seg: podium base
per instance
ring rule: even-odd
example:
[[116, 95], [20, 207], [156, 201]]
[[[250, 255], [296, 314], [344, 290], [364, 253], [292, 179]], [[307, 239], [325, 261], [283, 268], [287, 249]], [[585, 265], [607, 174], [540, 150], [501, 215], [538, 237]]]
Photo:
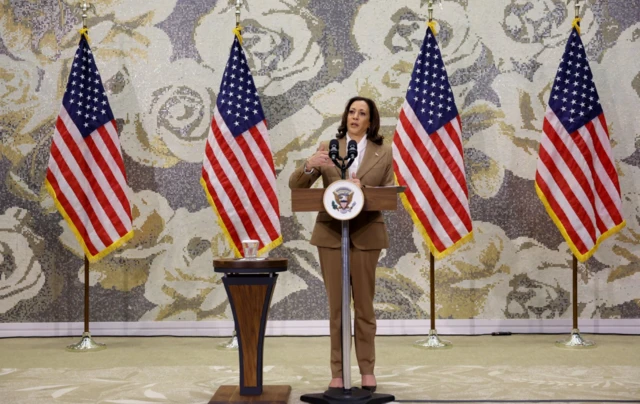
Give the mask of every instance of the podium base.
[[300, 397], [301, 401], [313, 404], [335, 404], [339, 403], [346, 404], [383, 404], [395, 401], [394, 395], [373, 393], [359, 388], [353, 388], [349, 390], [346, 390], [342, 388], [330, 388], [323, 393], [315, 394], [306, 394]]
[[263, 393], [259, 395], [240, 395], [240, 386], [224, 385], [219, 387], [214, 395], [209, 402], [209, 404], [224, 404], [228, 403], [241, 404], [286, 404], [288, 403], [291, 390], [291, 386], [287, 385], [279, 385], [263, 386]]

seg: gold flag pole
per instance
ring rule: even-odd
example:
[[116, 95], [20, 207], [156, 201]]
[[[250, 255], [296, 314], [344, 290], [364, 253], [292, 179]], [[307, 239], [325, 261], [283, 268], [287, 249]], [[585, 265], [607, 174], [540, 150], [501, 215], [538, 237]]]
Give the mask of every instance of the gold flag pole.
[[236, 27], [240, 26], [240, 20], [241, 12], [242, 0], [236, 0], [236, 4], [235, 8], [236, 8], [235, 14], [236, 18]]
[[[70, 352], [87, 352], [98, 351], [106, 349], [106, 345], [104, 344], [95, 342], [92, 337], [89, 330], [90, 314], [90, 310], [89, 265], [89, 260], [85, 253], [84, 260], [84, 330], [81, 339], [78, 343], [67, 346], [66, 350]], [[95, 13], [95, 7], [84, 0], [78, 8], [82, 11], [82, 21], [83, 27], [79, 32], [87, 38], [87, 30], [86, 20], [88, 16], [87, 12], [92, 8]]]
[[[578, 273], [578, 262], [577, 258], [573, 253], [572, 258], [572, 288], [573, 286], [572, 303], [573, 309], [572, 311], [573, 323], [571, 335], [568, 340], [560, 340], [556, 341], [555, 345], [561, 348], [578, 349], [591, 348], [595, 348], [596, 346], [595, 342], [583, 339], [578, 328], [578, 287], [577, 283]], [[580, 0], [575, 0], [575, 14], [572, 26], [575, 26], [579, 34], [580, 12]], [[568, 0], [568, 5], [572, 0]]]
[[87, 29], [86, 20], [88, 16], [87, 12], [92, 9], [95, 14], [96, 12], [95, 7], [93, 4], [89, 4], [86, 0], [83, 0], [82, 5], [81, 3], [78, 7], [82, 12], [81, 16], [82, 18], [83, 31]]
[[[219, 344], [217, 349], [226, 350], [238, 350], [239, 346], [236, 332], [234, 328], [230, 339], [226, 341]], [[241, 10], [242, 4], [242, 0], [236, 0], [235, 10], [236, 24], [236, 28], [234, 31], [238, 36], [242, 28], [240, 25]]]
[[[430, 329], [428, 337], [425, 339], [419, 340], [414, 343], [414, 346], [421, 348], [425, 348], [430, 350], [435, 349], [445, 349], [452, 348], [452, 342], [445, 340], [441, 340], [438, 335], [435, 325], [436, 314], [435, 305], [435, 258], [431, 251], [429, 251], [430, 273], [429, 277], [430, 291]], [[435, 23], [433, 19], [433, 0], [429, 0], [428, 7], [428, 27], [432, 30], [435, 36]]]

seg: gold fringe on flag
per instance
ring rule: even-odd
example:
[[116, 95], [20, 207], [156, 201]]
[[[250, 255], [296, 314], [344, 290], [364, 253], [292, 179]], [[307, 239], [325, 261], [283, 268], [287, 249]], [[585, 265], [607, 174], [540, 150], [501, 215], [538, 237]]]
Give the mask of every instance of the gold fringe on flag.
[[536, 192], [544, 207], [554, 223], [558, 228], [573, 254], [580, 262], [584, 262], [593, 255], [603, 241], [623, 229], [626, 225], [626, 221], [624, 221], [599, 236], [594, 246], [587, 252], [583, 254], [579, 251], [576, 245], [572, 242], [571, 238], [559, 218], [558, 218], [543, 192], [536, 182], [535, 185]]
[[[463, 237], [454, 244], [443, 251], [438, 251], [428, 234], [424, 226], [413, 209], [407, 197], [404, 193], [400, 193], [399, 196], [403, 205], [410, 216], [414, 224], [423, 238], [426, 244], [428, 249], [435, 258], [438, 259], [444, 258], [456, 250], [461, 246], [474, 238], [474, 232], [472, 231]], [[395, 184], [399, 185], [399, 183], [396, 175], [394, 173], [394, 180]]]

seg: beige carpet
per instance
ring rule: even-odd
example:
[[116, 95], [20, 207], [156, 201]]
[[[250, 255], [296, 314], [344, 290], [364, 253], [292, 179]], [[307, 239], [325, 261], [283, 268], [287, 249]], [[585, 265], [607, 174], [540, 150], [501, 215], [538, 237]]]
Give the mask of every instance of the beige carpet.
[[[454, 344], [454, 349], [434, 352], [412, 347], [416, 337], [377, 337], [377, 373], [380, 392], [393, 393], [399, 401], [441, 402], [447, 400], [476, 400], [484, 402], [505, 402], [521, 400], [564, 402], [640, 402], [640, 336], [586, 335], [598, 343], [596, 350], [570, 351], [556, 348], [553, 343], [560, 336], [548, 335], [515, 335], [500, 337], [483, 336], [471, 337], [448, 337]], [[180, 338], [162, 337], [110, 338], [95, 338], [109, 346], [105, 351], [81, 354], [68, 353], [63, 348], [68, 344], [77, 342], [78, 338], [58, 338], [0, 339], [0, 403], [206, 403], [221, 384], [238, 384], [238, 353], [218, 350], [216, 346], [226, 339], [214, 338]], [[329, 380], [328, 359], [328, 337], [273, 337], [266, 340], [264, 384], [290, 384], [293, 388], [290, 403], [299, 403], [300, 394], [323, 392]], [[353, 368], [353, 385], [359, 386], [359, 372]]]

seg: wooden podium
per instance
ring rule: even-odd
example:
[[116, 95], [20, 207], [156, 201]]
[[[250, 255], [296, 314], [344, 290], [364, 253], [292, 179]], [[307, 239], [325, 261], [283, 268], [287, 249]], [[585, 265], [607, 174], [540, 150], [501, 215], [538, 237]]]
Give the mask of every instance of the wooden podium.
[[[313, 404], [382, 404], [394, 401], [395, 397], [389, 394], [372, 393], [364, 389], [356, 388], [351, 386], [350, 360], [351, 334], [350, 304], [351, 300], [350, 283], [349, 246], [349, 230], [348, 221], [342, 221], [342, 259], [343, 263], [342, 286], [342, 344], [343, 348], [342, 357], [343, 382], [344, 388], [330, 388], [323, 393], [313, 394], [306, 394], [300, 397], [301, 401]], [[366, 187], [362, 188], [364, 196], [364, 203], [362, 211], [380, 211], [397, 209], [397, 194], [404, 191], [404, 187]], [[300, 188], [292, 190], [292, 212], [303, 212], [326, 211], [323, 202], [324, 188]]]
[[263, 386], [263, 350], [266, 325], [271, 300], [279, 272], [287, 271], [287, 259], [268, 259], [218, 259], [213, 262], [215, 272], [224, 273], [223, 281], [231, 306], [239, 348], [240, 378], [240, 386], [223, 385], [219, 387], [208, 404], [237, 403], [253, 403], [287, 404], [292, 387], [288, 385], [270, 386]]

